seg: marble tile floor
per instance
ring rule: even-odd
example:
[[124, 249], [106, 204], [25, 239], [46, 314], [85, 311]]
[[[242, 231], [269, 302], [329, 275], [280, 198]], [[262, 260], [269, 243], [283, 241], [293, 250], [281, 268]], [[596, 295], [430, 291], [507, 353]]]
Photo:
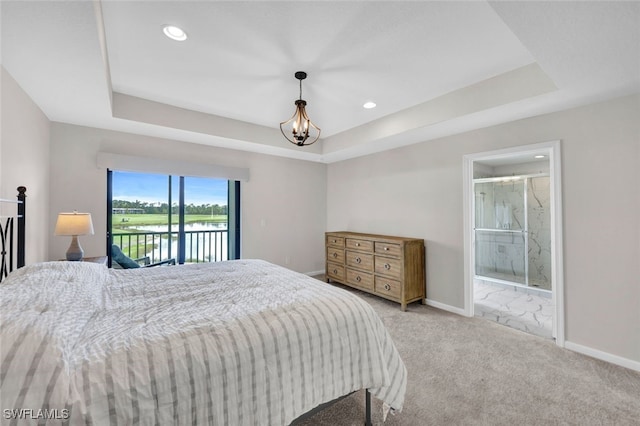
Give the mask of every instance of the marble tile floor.
[[534, 294], [528, 294], [520, 289], [497, 285], [481, 280], [474, 280], [474, 308], [475, 316], [483, 318], [542, 337], [552, 339], [552, 324], [553, 306], [551, 297], [544, 297]]

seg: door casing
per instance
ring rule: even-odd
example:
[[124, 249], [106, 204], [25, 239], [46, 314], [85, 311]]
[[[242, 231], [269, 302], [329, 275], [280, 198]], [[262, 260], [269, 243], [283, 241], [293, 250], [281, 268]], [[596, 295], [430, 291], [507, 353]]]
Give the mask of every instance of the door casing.
[[564, 347], [565, 337], [564, 292], [563, 248], [562, 204], [561, 165], [561, 140], [552, 141], [466, 155], [463, 158], [464, 257], [464, 306], [465, 315], [474, 316], [473, 289], [473, 283], [475, 264], [473, 196], [473, 177], [474, 163], [488, 160], [503, 159], [515, 156], [532, 155], [542, 153], [549, 156], [549, 167], [551, 202], [551, 256], [552, 300], [554, 305], [553, 326], [553, 336], [558, 346]]

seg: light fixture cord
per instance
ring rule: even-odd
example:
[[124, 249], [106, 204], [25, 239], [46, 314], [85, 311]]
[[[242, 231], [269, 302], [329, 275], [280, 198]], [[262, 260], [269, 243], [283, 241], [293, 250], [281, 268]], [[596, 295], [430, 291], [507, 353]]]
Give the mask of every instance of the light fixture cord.
[[300, 79], [299, 82], [300, 92], [299, 99], [302, 100], [302, 79]]

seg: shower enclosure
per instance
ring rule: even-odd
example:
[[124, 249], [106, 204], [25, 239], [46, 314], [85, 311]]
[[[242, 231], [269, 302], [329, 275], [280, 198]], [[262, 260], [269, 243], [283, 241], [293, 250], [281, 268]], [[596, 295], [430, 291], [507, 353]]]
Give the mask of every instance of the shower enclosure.
[[550, 180], [547, 174], [474, 179], [475, 245], [475, 275], [477, 279], [551, 291], [551, 241], [550, 218]]

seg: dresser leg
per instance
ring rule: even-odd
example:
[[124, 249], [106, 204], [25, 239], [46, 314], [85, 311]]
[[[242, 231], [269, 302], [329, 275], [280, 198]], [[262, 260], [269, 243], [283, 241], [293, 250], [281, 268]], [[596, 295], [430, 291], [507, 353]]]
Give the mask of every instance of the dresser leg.
[[401, 302], [401, 311], [406, 312], [407, 307], [407, 303], [405, 302]]
[[421, 298], [421, 303], [422, 305], [426, 305], [427, 304], [426, 299], [427, 298], [423, 298], [422, 300]]

